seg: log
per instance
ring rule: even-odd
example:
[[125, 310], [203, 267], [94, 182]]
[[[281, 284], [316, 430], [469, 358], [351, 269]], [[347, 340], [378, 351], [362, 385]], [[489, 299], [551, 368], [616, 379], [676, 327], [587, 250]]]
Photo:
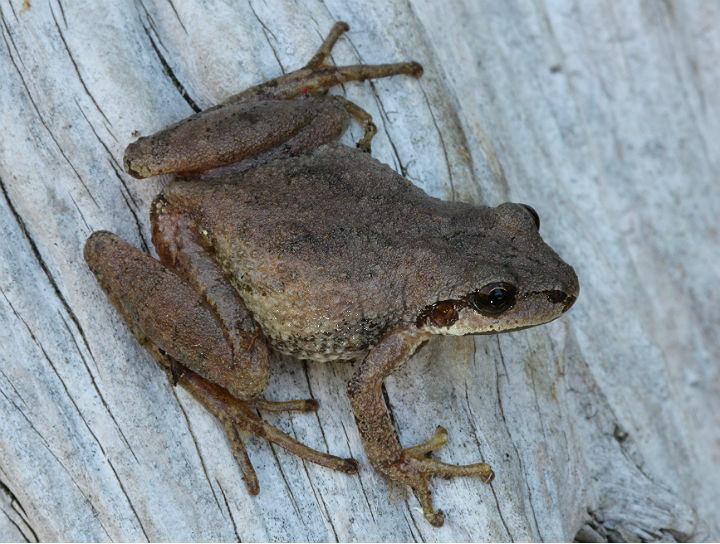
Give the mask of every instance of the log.
[[[720, 255], [718, 243], [720, 141], [720, 7], [712, 2], [541, 3], [528, 0], [373, 3], [366, 0], [203, 2], [12, 0], [1, 4], [0, 95], [2, 130], [0, 149], [0, 540], [356, 541], [677, 540], [720, 538], [720, 370]], [[420, 81], [402, 76], [335, 89], [370, 112], [379, 128], [372, 153], [436, 197], [494, 205], [508, 200], [529, 203], [541, 214], [543, 237], [577, 270], [582, 290], [575, 307], [560, 320], [538, 328], [496, 336], [436, 338], [386, 384], [390, 408], [403, 445], [424, 442], [440, 423], [450, 431], [450, 442], [435, 456], [451, 463], [490, 462], [497, 476], [490, 486], [473, 479], [433, 480], [434, 499], [448, 519], [440, 530], [429, 526], [413, 494], [386, 481], [367, 463], [344, 390], [353, 365], [304, 362], [275, 356], [268, 399], [314, 398], [321, 404], [317, 414], [267, 414], [266, 419], [311, 447], [361, 461], [360, 474], [349, 476], [307, 463], [255, 437], [246, 441], [260, 480], [261, 494], [249, 497], [220, 424], [183, 390], [173, 388], [162, 370], [134, 340], [81, 258], [84, 241], [95, 230], [108, 229], [150, 253], [148, 208], [153, 197], [169, 179], [134, 180], [122, 171], [122, 152], [137, 133], [148, 134], [243, 89], [305, 64], [336, 20], [346, 20], [352, 28], [332, 52], [335, 64], [418, 60], [426, 69]], [[355, 123], [342, 141], [352, 143], [363, 133]]]

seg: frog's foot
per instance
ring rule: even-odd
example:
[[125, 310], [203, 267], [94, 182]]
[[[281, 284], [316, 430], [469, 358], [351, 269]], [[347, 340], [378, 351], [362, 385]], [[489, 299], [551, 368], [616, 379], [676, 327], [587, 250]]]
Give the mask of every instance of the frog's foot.
[[278, 99], [286, 99], [293, 98], [303, 95], [323, 95], [331, 88], [346, 82], [388, 77], [396, 75], [408, 75], [420, 78], [423, 72], [422, 66], [417, 62], [403, 62], [373, 65], [363, 64], [340, 66], [331, 65], [327, 63], [333, 47], [341, 35], [350, 28], [347, 23], [339, 22], [334, 25], [326, 39], [312, 58], [304, 67], [259, 85], [228, 100], [232, 102], [252, 96], [272, 97]]
[[[339, 22], [334, 25], [326, 39], [312, 58], [305, 66], [288, 74], [264, 83], [238, 96], [244, 99], [251, 95], [284, 99], [290, 99], [305, 95], [325, 95], [330, 88], [351, 81], [364, 81], [368, 79], [381, 78], [399, 75], [422, 76], [423, 67], [418, 62], [406, 62], [372, 65], [363, 64], [343, 66], [335, 66], [327, 63], [333, 47], [341, 35], [349, 29], [347, 23]], [[364, 151], [370, 151], [370, 142], [377, 130], [369, 113], [353, 103], [341, 97], [335, 96], [343, 105], [348, 113], [362, 124], [365, 132], [363, 137], [356, 146]]]
[[340, 96], [334, 97], [341, 102], [348, 113], [363, 125], [364, 133], [363, 138], [356, 143], [356, 147], [367, 153], [371, 152], [371, 141], [377, 131], [377, 127], [373, 122], [372, 117], [369, 113], [355, 103]]
[[447, 431], [439, 425], [434, 435], [429, 441], [403, 450], [399, 459], [382, 470], [390, 479], [400, 481], [411, 486], [416, 493], [426, 518], [433, 526], [439, 527], [443, 525], [445, 519], [442, 510], [434, 510], [428, 479], [433, 476], [439, 476], [447, 479], [458, 476], [479, 476], [482, 482], [487, 483], [491, 482], [495, 474], [487, 463], [478, 463], [467, 465], [455, 465], [442, 462], [425, 456], [445, 444], [448, 439]]
[[[350, 26], [346, 23], [341, 21], [335, 23], [327, 37], [316, 53], [305, 66], [297, 71], [321, 71], [328, 68], [335, 68], [342, 71], [346, 74], [353, 72], [368, 74], [363, 77], [353, 77], [344, 81], [357, 80], [361, 80], [373, 78], [386, 77], [393, 75], [403, 74], [412, 75], [419, 78], [422, 74], [422, 66], [416, 62], [409, 62], [375, 65], [360, 65], [340, 67], [333, 67], [326, 64], [334, 46], [342, 34], [349, 30]], [[359, 68], [367, 68], [364, 72], [357, 70]]]
[[178, 378], [178, 383], [184, 387], [207, 407], [223, 424], [235, 458], [241, 470], [249, 492], [254, 495], [260, 491], [257, 477], [241, 437], [242, 431], [251, 433], [270, 441], [308, 461], [350, 474], [358, 472], [358, 462], [351, 458], [341, 458], [312, 449], [271, 425], [258, 416], [254, 409], [266, 410], [275, 412], [293, 410], [308, 412], [317, 410], [317, 403], [313, 398], [293, 401], [275, 402], [262, 399], [241, 400], [229, 394], [226, 390], [207, 380], [187, 368]]

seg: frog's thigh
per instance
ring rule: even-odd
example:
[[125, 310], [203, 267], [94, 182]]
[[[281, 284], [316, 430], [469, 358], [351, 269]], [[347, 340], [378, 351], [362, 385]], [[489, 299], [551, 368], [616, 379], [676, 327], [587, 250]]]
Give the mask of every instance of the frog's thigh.
[[150, 136], [141, 138], [127, 147], [124, 158], [125, 170], [135, 177], [142, 178], [163, 174], [201, 172], [235, 163], [274, 150], [290, 154], [304, 153], [320, 145], [339, 138], [347, 127], [349, 118], [346, 109], [330, 96], [318, 96], [286, 100], [282, 99], [250, 100], [219, 106], [196, 114]]
[[254, 398], [264, 390], [268, 379], [267, 355], [261, 351], [255, 362], [252, 356], [243, 358], [234, 353], [219, 320], [206, 301], [192, 286], [155, 259], [127, 243], [112, 233], [101, 231], [93, 234], [86, 243], [84, 251], [85, 259], [101, 285], [134, 332], [147, 338], [158, 348], [183, 365], [242, 399]]

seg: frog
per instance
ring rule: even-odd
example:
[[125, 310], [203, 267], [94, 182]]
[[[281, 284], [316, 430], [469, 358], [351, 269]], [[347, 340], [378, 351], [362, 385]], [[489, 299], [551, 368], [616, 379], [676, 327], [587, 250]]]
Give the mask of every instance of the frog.
[[[433, 505], [430, 478], [476, 477], [489, 484], [495, 473], [486, 462], [452, 466], [431, 456], [448, 441], [448, 432], [440, 425], [426, 443], [402, 447], [383, 396], [383, 382], [435, 335], [495, 334], [539, 325], [561, 317], [574, 303], [580, 290], [577, 275], [540, 236], [538, 212], [526, 204], [504, 203], [494, 207], [436, 199], [371, 155], [371, 141], [377, 130], [370, 115], [358, 105], [328, 91], [339, 84], [398, 75], [421, 77], [423, 68], [416, 62], [370, 65], [335, 66], [328, 62], [331, 50], [349, 25], [339, 21], [306, 66], [248, 89], [220, 103], [128, 145], [124, 158], [125, 171], [137, 178], [176, 174], [151, 205], [150, 222], [157, 259], [107, 231], [95, 231], [85, 243], [84, 256], [89, 268], [138, 341], [167, 372], [172, 384], [184, 387], [220, 421], [249, 493], [259, 494], [259, 483], [242, 437], [248, 433], [262, 437], [308, 461], [349, 474], [358, 472], [358, 461], [313, 449], [262, 419], [261, 412], [312, 411], [319, 409], [315, 399], [275, 401], [263, 397], [270, 378], [269, 359], [271, 350], [302, 360], [351, 362], [357, 367], [346, 389], [367, 459], [386, 479], [412, 488], [429, 523], [439, 528], [445, 521], [444, 513]], [[365, 132], [354, 148], [337, 142], [353, 119], [361, 122]]]

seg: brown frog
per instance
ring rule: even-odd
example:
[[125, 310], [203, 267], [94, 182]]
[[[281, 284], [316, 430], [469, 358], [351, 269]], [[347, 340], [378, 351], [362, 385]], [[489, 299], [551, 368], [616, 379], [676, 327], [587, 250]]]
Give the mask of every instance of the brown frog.
[[[109, 232], [96, 232], [87, 240], [84, 255], [92, 271], [137, 338], [169, 372], [172, 382], [184, 386], [222, 422], [250, 493], [259, 493], [258, 481], [238, 431], [255, 433], [310, 461], [349, 473], [357, 472], [357, 462], [312, 450], [259, 418], [257, 410], [317, 410], [315, 400], [272, 402], [261, 397], [269, 379], [268, 348], [303, 359], [360, 361], [347, 389], [367, 457], [384, 476], [413, 487], [430, 524], [441, 526], [445, 516], [433, 508], [428, 477], [478, 476], [487, 483], [495, 476], [487, 464], [449, 465], [427, 456], [447, 441], [447, 432], [440, 426], [429, 442], [403, 449], [388, 416], [381, 388], [384, 379], [403, 364], [433, 335], [487, 334], [520, 329], [548, 322], [567, 312], [579, 293], [576, 273], [540, 238], [538, 214], [527, 205], [507, 203], [494, 208], [434, 199], [367, 153], [375, 128], [368, 113], [343, 98], [326, 94], [328, 89], [344, 82], [404, 74], [420, 77], [423, 68], [417, 63], [334, 67], [325, 63], [333, 46], [348, 26], [338, 22], [307, 66], [247, 90], [216, 106], [129, 145], [125, 154], [125, 169], [136, 178], [178, 172], [185, 180], [172, 182], [154, 201], [151, 211], [152, 234], [159, 262]], [[333, 142], [345, 131], [351, 116], [362, 122], [366, 131], [356, 150]]]

